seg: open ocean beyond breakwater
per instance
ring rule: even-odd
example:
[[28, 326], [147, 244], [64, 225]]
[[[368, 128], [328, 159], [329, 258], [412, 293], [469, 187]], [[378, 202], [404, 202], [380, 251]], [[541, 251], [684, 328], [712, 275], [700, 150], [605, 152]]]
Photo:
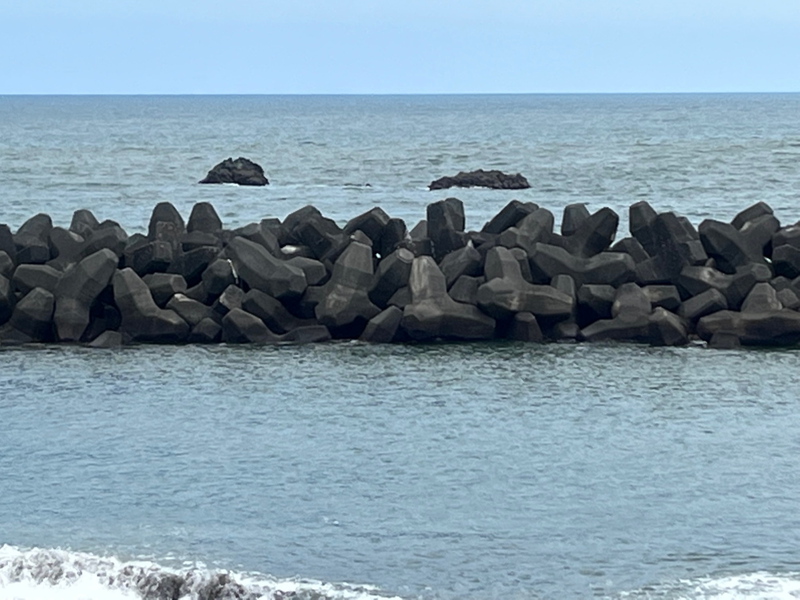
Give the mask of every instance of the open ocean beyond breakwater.
[[[793, 350], [706, 351], [703, 347], [494, 343], [371, 346], [357, 343], [270, 347], [133, 347], [105, 352], [61, 345], [0, 349], [0, 600], [154, 598], [168, 574], [180, 575], [184, 594], [204, 599], [215, 580], [224, 597], [465, 600], [503, 599], [778, 600], [800, 598], [800, 352]], [[452, 195], [464, 200], [468, 228], [478, 228], [512, 198], [535, 202], [559, 215], [566, 204], [585, 201], [592, 212], [607, 205], [623, 217], [618, 239], [627, 231], [627, 207], [639, 199], [686, 216], [697, 226], [705, 217], [727, 220], [754, 202], [766, 201], [784, 225], [800, 221], [800, 94], [736, 95], [284, 97], [0, 97], [0, 218], [14, 229], [37, 212], [50, 213], [56, 225], [67, 226], [74, 210], [88, 207], [101, 219], [115, 219], [130, 233], [145, 230], [153, 205], [168, 199], [187, 217], [195, 201], [212, 201], [227, 227], [287, 214], [309, 203], [340, 223], [377, 205], [412, 226], [425, 216], [426, 204]], [[524, 174], [532, 189], [426, 191], [431, 180], [476, 167]], [[241, 154], [263, 165], [272, 185], [262, 188], [195, 185], [215, 163]]]

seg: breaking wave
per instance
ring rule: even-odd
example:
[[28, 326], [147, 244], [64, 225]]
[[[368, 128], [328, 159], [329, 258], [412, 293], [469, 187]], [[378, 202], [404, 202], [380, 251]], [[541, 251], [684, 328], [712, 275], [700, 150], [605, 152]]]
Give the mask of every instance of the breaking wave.
[[0, 547], [0, 600], [120, 600], [124, 599], [169, 600], [376, 600], [400, 599], [382, 593], [374, 587], [327, 583], [309, 580], [272, 578], [264, 575], [215, 570], [195, 566], [183, 569], [169, 568], [147, 560], [125, 562], [115, 558], [57, 549], [24, 549], [6, 545]]
[[618, 598], [623, 600], [800, 600], [800, 573], [791, 573], [775, 574], [767, 572], [752, 573], [719, 577], [707, 577], [690, 580], [679, 580], [673, 583], [658, 585], [620, 594]]

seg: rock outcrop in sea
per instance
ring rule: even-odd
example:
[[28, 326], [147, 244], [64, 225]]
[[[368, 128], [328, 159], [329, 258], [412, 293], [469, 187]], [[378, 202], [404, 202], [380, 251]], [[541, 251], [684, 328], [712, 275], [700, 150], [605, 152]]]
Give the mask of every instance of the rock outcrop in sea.
[[453, 187], [467, 188], [474, 187], [481, 187], [495, 189], [507, 189], [511, 190], [526, 189], [531, 187], [529, 183], [525, 177], [519, 173], [512, 175], [507, 174], [497, 170], [492, 170], [486, 171], [478, 168], [478, 170], [469, 172], [460, 172], [456, 175], [443, 177], [434, 181], [429, 184], [429, 190], [438, 190], [447, 189]]
[[202, 184], [217, 184], [230, 183], [248, 186], [264, 186], [269, 184], [262, 167], [256, 163], [246, 158], [240, 157], [236, 159], [228, 158], [213, 167], [203, 179], [198, 182]]
[[795, 346], [800, 342], [800, 224], [782, 226], [769, 206], [761, 202], [739, 213], [730, 223], [707, 219], [696, 227], [685, 218], [639, 201], [629, 208], [630, 235], [615, 241], [620, 217], [607, 207], [590, 214], [583, 203], [567, 206], [557, 230], [555, 214], [536, 204], [511, 201], [478, 231], [465, 231], [464, 203], [452, 197], [429, 204], [426, 220], [409, 232], [404, 222], [375, 207], [342, 226], [308, 205], [282, 219], [267, 218], [236, 229], [226, 229], [212, 204], [196, 203], [187, 222], [171, 203], [156, 204], [145, 234], [128, 235], [116, 221], [99, 222], [89, 210], [76, 211], [68, 228], [54, 225], [47, 214], [34, 215], [15, 232], [0, 224], [0, 344], [43, 342], [81, 343], [101, 348], [134, 343], [309, 343], [345, 338], [377, 343], [447, 340], [509, 339], [530, 342], [633, 342], [661, 346], [682, 346], [695, 339], [723, 349], [748, 345]]

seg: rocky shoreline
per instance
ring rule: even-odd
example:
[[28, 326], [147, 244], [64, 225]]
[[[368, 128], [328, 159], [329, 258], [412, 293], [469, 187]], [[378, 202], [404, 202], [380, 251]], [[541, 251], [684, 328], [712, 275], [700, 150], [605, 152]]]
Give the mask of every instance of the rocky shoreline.
[[630, 235], [615, 242], [620, 217], [608, 207], [591, 214], [583, 203], [565, 208], [558, 231], [554, 214], [536, 204], [511, 201], [479, 231], [466, 231], [463, 202], [452, 197], [429, 204], [425, 219], [409, 231], [405, 223], [374, 207], [341, 226], [308, 205], [282, 219], [268, 218], [237, 229], [226, 229], [211, 203], [196, 203], [187, 222], [171, 203], [159, 203], [153, 211], [146, 234], [128, 235], [116, 221], [99, 222], [89, 210], [76, 210], [69, 228], [54, 226], [48, 214], [35, 215], [14, 232], [0, 224], [0, 345], [62, 342], [109, 348], [134, 343], [307, 343], [346, 338], [378, 343], [436, 340], [621, 341], [676, 347], [700, 339], [712, 347], [733, 348], [743, 345], [795, 346], [800, 340], [800, 225], [782, 226], [769, 206], [761, 202], [739, 213], [730, 223], [707, 219], [695, 227], [688, 219], [638, 201], [629, 208]]

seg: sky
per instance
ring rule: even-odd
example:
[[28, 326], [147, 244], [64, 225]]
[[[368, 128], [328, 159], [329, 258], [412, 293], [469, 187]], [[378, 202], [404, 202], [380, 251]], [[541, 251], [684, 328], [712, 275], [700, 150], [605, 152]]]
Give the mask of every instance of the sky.
[[794, 92], [800, 91], [800, 0], [237, 0], [0, 0], [0, 94], [415, 94], [464, 93]]

